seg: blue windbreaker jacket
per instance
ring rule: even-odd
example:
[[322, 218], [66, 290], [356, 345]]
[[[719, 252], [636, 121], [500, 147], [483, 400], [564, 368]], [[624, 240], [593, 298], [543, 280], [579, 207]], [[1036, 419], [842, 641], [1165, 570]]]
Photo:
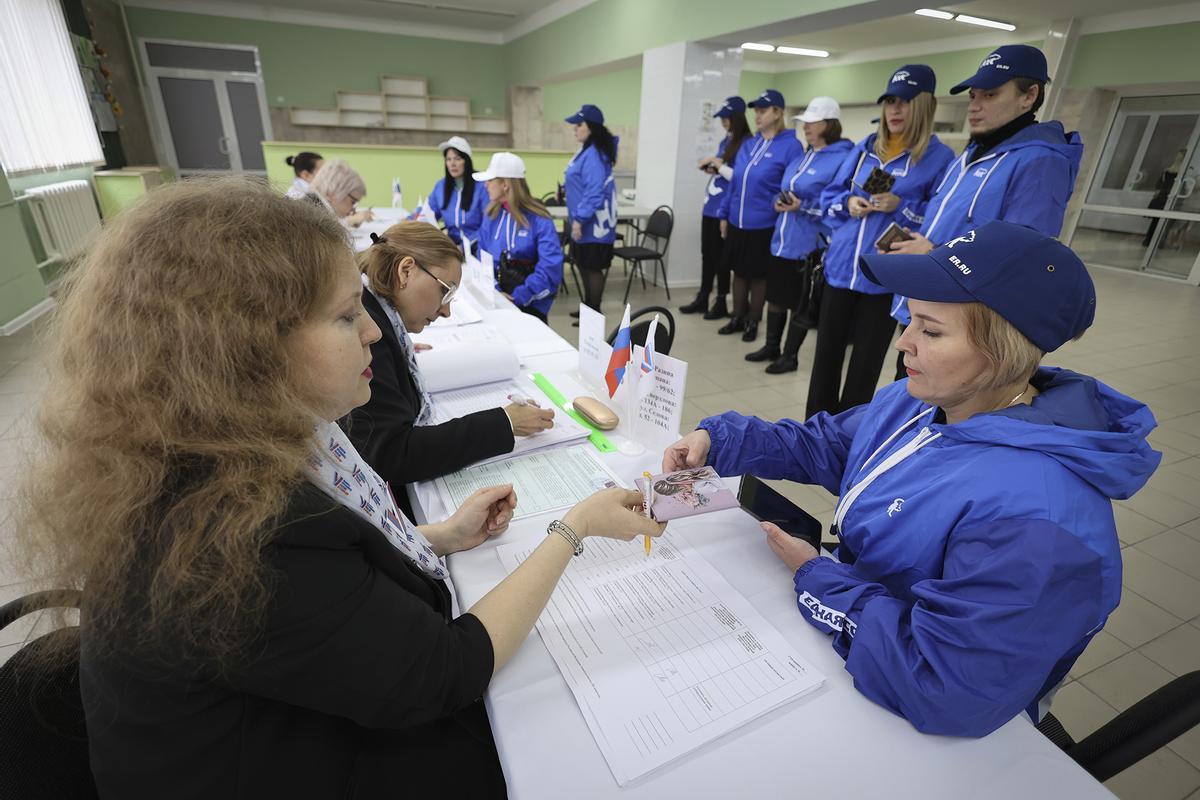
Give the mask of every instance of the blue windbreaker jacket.
[[[565, 171], [564, 188], [569, 216], [572, 222], [579, 222], [583, 228], [580, 243], [597, 243], [612, 244], [615, 240], [617, 205], [613, 166], [595, 147], [587, 146], [572, 157]], [[618, 146], [620, 137], [614, 137]]]
[[793, 129], [785, 129], [768, 141], [759, 133], [743, 142], [736, 157], [729, 190], [724, 193], [719, 216], [742, 230], [760, 230], [774, 227], [777, 215], [773, 207], [784, 171], [795, 158], [803, 154], [803, 143], [798, 140]]
[[[1084, 147], [1078, 132], [1066, 134], [1060, 122], [1052, 121], [1028, 126], [998, 145], [981, 159], [975, 160], [971, 154], [977, 149], [972, 143], [947, 169], [929, 203], [921, 233], [937, 244], [942, 244], [986, 222], [1001, 220], [1027, 226], [1053, 238], [1059, 235], [1067, 205], [1072, 194]], [[892, 316], [906, 326], [910, 320], [905, 297], [897, 297], [892, 310]]]
[[547, 315], [561, 281], [563, 272], [563, 258], [561, 241], [553, 220], [536, 214], [526, 214], [528, 227], [519, 227], [507, 209], [502, 208], [494, 219], [484, 214], [480, 234], [480, 248], [490, 252], [496, 264], [500, 263], [502, 252], [508, 250], [510, 258], [535, 261], [534, 271], [511, 295], [517, 306], [530, 306]]
[[780, 191], [790, 191], [802, 202], [799, 210], [778, 214], [770, 249], [772, 255], [786, 259], [796, 260], [804, 258], [821, 244], [821, 236], [829, 237], [831, 231], [824, 223], [823, 210], [820, 201], [823, 190], [833, 178], [845, 157], [853, 148], [853, 142], [842, 138], [818, 151], [809, 150], [792, 161], [786, 169], [779, 187]]
[[[718, 173], [710, 176], [709, 180], [706, 186], [705, 199], [702, 216], [706, 217], [719, 218], [723, 195], [728, 191], [729, 181]], [[720, 158], [730, 141], [731, 136], [727, 135], [719, 144], [714, 155]], [[736, 156], [734, 162], [729, 165], [732, 169], [736, 164]]]
[[[829, 285], [868, 294], [888, 294], [887, 290], [866, 278], [861, 272], [858, 261], [861, 254], [875, 252], [874, 243], [891, 222], [914, 230], [924, 222], [926, 207], [936, 184], [954, 158], [953, 152], [934, 135], [921, 159], [914, 164], [907, 150], [883, 165], [873, 151], [877, 134], [871, 134], [859, 143], [844, 159], [836, 175], [823, 192], [821, 200], [827, 225], [834, 230], [831, 242], [825, 256], [825, 279]], [[874, 212], [856, 220], [849, 216], [847, 202], [852, 193], [864, 198], [869, 196], [860, 188], [876, 166], [897, 177], [891, 192], [902, 198], [900, 204], [893, 213]]]
[[474, 242], [478, 240], [479, 232], [485, 210], [489, 202], [489, 198], [485, 184], [477, 181], [473, 191], [472, 201], [469, 206], [464, 208], [462, 204], [462, 191], [456, 186], [452, 188], [449, 204], [442, 208], [443, 187], [445, 178], [436, 183], [428, 202], [436, 218], [445, 224], [447, 233], [460, 247], [464, 234]]
[[[1148, 407], [1088, 377], [1063, 370], [1042, 368], [1031, 382], [1043, 392], [1032, 403], [976, 416], [952, 426], [933, 422], [932, 408], [907, 394], [907, 380], [882, 388], [870, 403], [833, 416], [820, 412], [804, 423], [786, 419], [774, 424], [732, 412], [700, 422], [713, 438], [709, 461], [721, 475], [747, 474], [819, 484], [842, 497], [839, 560], [815, 558], [795, 572], [799, 611], [815, 628], [827, 632], [861, 693], [929, 733], [983, 737], [1025, 710], [1037, 719], [1066, 673], [1120, 600], [1121, 558], [1110, 499], [1126, 499], [1143, 486], [1161, 460], [1144, 439], [1156, 423]], [[877, 476], [844, 511], [851, 489], [897, 452], [912, 449], [921, 436], [928, 443]]]

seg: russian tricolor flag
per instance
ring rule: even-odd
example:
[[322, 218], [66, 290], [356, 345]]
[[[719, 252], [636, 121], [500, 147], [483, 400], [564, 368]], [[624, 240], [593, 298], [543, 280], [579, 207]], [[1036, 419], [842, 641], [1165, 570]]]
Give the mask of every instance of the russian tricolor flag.
[[605, 380], [610, 397], [614, 397], [619, 387], [623, 383], [627, 367], [631, 360], [630, 306], [626, 304], [622, 319], [612, 346], [612, 353], [605, 376]]

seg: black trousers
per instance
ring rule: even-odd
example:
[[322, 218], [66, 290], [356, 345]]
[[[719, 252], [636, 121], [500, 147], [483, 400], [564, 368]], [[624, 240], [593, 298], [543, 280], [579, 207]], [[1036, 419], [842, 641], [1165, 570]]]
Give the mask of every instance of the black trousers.
[[718, 295], [723, 296], [729, 292], [730, 284], [730, 271], [723, 259], [724, 241], [720, 233], [720, 222], [718, 218], [704, 216], [702, 220], [701, 237], [702, 276], [700, 294], [706, 296], [712, 291], [715, 279]]
[[[874, 394], [881, 370], [896, 324], [889, 314], [892, 300], [891, 294], [871, 295], [826, 285], [823, 292], [815, 351], [807, 401], [806, 418], [820, 411], [837, 413], [870, 401]], [[854, 345], [844, 384], [841, 379], [847, 345]]]

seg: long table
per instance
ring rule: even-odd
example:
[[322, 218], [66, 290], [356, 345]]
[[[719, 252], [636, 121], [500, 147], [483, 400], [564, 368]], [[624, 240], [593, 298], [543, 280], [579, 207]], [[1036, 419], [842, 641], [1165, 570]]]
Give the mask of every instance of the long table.
[[[1111, 798], [1112, 794], [1054, 746], [1022, 714], [982, 740], [926, 735], [858, 693], [827, 637], [805, 622], [798, 612], [790, 572], [771, 552], [755, 522], [738, 509], [672, 522], [672, 530], [682, 534], [827, 679], [823, 687], [623, 788], [617, 785], [557, 667], [535, 631], [493, 679], [485, 699], [510, 796], [520, 800], [602, 798], [622, 799], [811, 797], [830, 798], [1010, 799], [1031, 797]], [[459, 606], [466, 610], [506, 576], [493, 549], [501, 543], [542, 537], [554, 513], [520, 520], [495, 541], [449, 557], [451, 579]], [[654, 443], [639, 457], [603, 453], [604, 462], [628, 485], [644, 470], [659, 471], [662, 443]], [[557, 352], [528, 359], [522, 368], [567, 375], [575, 370], [576, 353], [560, 346]], [[416, 495], [418, 517], [446, 513]], [[484, 317], [518, 313], [514, 308], [499, 308]], [[529, 331], [564, 342], [551, 329]]]

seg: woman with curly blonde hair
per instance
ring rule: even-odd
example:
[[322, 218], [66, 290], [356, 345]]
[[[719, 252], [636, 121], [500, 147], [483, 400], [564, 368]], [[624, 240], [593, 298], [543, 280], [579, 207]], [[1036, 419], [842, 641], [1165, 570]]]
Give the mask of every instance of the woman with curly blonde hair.
[[151, 193], [111, 222], [71, 279], [54, 325], [50, 392], [40, 414], [46, 446], [30, 473], [24, 536], [28, 556], [57, 587], [82, 589], [80, 686], [87, 717], [91, 766], [101, 798], [222, 798], [380, 796], [391, 793], [504, 796], [504, 782], [480, 698], [492, 675], [526, 637], [581, 538], [594, 534], [628, 538], [661, 529], [637, 513], [641, 494], [611, 489], [580, 502], [559, 524], [572, 533], [549, 536], [522, 567], [463, 615], [452, 619], [444, 556], [476, 545], [504, 530], [517, 500], [509, 485], [479, 491], [445, 522], [416, 527], [398, 511], [385, 482], [362, 460], [336, 422], [370, 397], [370, 346], [381, 333], [362, 307], [360, 277], [340, 224], [311, 204], [290, 202], [261, 183], [236, 178], [176, 183]]

